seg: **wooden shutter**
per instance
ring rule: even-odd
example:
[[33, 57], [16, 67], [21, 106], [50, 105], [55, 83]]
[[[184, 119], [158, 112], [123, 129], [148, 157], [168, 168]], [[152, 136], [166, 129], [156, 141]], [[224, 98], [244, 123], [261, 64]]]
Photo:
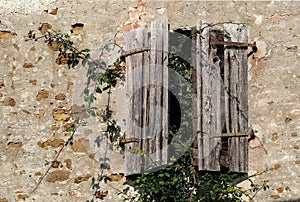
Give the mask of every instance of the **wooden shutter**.
[[[168, 92], [167, 88], [168, 84], [168, 72], [167, 65], [168, 59], [167, 55], [168, 47], [168, 20], [165, 18], [161, 18], [151, 23], [151, 28], [142, 28], [131, 31], [126, 36], [126, 45], [125, 50], [134, 53], [126, 57], [126, 61], [127, 69], [126, 78], [127, 94], [129, 102], [128, 116], [126, 122], [126, 137], [131, 138], [137, 138], [138, 142], [129, 143], [125, 145], [125, 155], [126, 171], [127, 175], [138, 174], [147, 171], [155, 169], [167, 164], [168, 154]], [[135, 50], [144, 50], [134, 54]]]
[[[223, 46], [213, 46], [209, 43], [214, 40], [241, 42], [247, 42], [247, 31], [242, 25], [232, 24], [225, 24], [223, 30], [214, 30], [210, 27], [201, 26], [201, 22], [195, 30], [201, 30], [201, 33], [195, 32], [193, 39], [194, 45], [193, 55], [194, 79], [195, 82], [194, 87], [197, 94], [193, 105], [195, 118], [193, 127], [196, 134], [195, 156], [196, 162], [200, 170], [219, 171], [223, 169], [235, 172], [247, 172], [248, 151], [247, 138], [239, 136], [234, 137], [234, 135], [243, 132], [247, 132], [248, 128], [247, 79], [247, 48]], [[227, 133], [231, 135], [224, 135], [228, 137], [221, 136]]]

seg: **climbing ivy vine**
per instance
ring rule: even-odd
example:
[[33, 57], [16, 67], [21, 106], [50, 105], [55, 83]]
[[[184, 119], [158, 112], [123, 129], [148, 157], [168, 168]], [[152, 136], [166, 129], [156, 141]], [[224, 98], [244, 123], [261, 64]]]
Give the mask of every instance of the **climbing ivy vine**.
[[[85, 101], [87, 105], [82, 107], [85, 109], [83, 113], [87, 113], [94, 117], [98, 117], [100, 121], [107, 124], [106, 130], [103, 133], [111, 143], [118, 144], [118, 141], [124, 136], [121, 132], [121, 128], [113, 118], [112, 114], [112, 110], [110, 106], [110, 99], [111, 89], [117, 85], [117, 83], [124, 80], [126, 66], [124, 62], [118, 59], [111, 65], [107, 65], [104, 60], [105, 54], [117, 48], [120, 53], [122, 49], [113, 38], [100, 49], [100, 55], [98, 59], [94, 59], [91, 57], [89, 48], [80, 50], [76, 48], [69, 34], [64, 34], [59, 31], [53, 30], [51, 25], [46, 23], [42, 23], [38, 31], [30, 30], [25, 38], [26, 41], [38, 41], [42, 40], [51, 50], [58, 52], [56, 63], [59, 65], [67, 65], [69, 69], [80, 66], [88, 68], [86, 76], [87, 80], [87, 84], [83, 92]], [[84, 126], [88, 123], [82, 118], [76, 117], [72, 126], [66, 128], [66, 132], [71, 132], [71, 136], [67, 140], [56, 153], [54, 159], [50, 161], [46, 161], [44, 165], [48, 167], [30, 194], [36, 191], [46, 176], [50, 172], [51, 168], [56, 168], [60, 165], [62, 165], [58, 160], [58, 158], [65, 147], [73, 144], [74, 138], [77, 130], [80, 126]], [[103, 170], [108, 168], [104, 158], [104, 162], [100, 164], [101, 174], [98, 178], [93, 177], [92, 180], [91, 187], [95, 192], [90, 201], [92, 202], [96, 199], [103, 199], [107, 194], [107, 192], [101, 191], [100, 182], [106, 182], [108, 178], [104, 173]], [[104, 108], [100, 108], [93, 105], [93, 104], [96, 99], [96, 94], [101, 94], [104, 93], [108, 93], [108, 98], [107, 103]]]

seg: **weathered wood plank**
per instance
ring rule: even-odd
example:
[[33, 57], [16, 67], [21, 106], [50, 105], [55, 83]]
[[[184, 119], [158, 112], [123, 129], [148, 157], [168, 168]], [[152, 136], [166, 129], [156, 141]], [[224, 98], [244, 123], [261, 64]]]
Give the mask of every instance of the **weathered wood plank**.
[[210, 71], [211, 101], [211, 115], [210, 119], [211, 125], [209, 136], [211, 144], [211, 148], [213, 152], [212, 159], [211, 158], [212, 164], [212, 169], [215, 170], [220, 170], [220, 164], [219, 164], [221, 144], [221, 138], [216, 138], [218, 139], [211, 137], [215, 134], [221, 134], [222, 132], [222, 124], [221, 115], [222, 111], [221, 106], [221, 82], [220, 73], [219, 60], [213, 61], [218, 58], [216, 56], [215, 50], [211, 49], [210, 52]]
[[230, 57], [229, 53], [225, 50], [224, 55], [224, 91], [225, 91], [224, 95], [224, 99], [225, 103], [224, 102], [225, 110], [225, 123], [226, 129], [225, 129], [227, 132], [232, 131], [231, 128], [231, 124], [230, 99], [231, 99], [230, 94], [230, 69], [231, 67], [229, 63], [230, 59]]
[[[129, 107], [127, 116], [126, 131], [127, 134], [132, 134], [133, 136], [133, 130], [131, 118], [134, 110], [133, 106], [133, 100], [131, 96], [133, 92], [133, 76], [132, 71], [133, 67], [132, 62], [132, 58], [127, 56], [126, 61], [127, 70], [126, 73], [126, 84], [127, 98]], [[135, 156], [131, 153], [130, 152], [125, 152], [126, 166], [126, 174], [130, 174], [134, 173], [134, 169], [132, 164], [128, 164], [127, 162], [131, 161], [135, 162], [136, 160]], [[129, 32], [125, 37], [126, 41], [130, 41], [135, 37], [135, 33], [133, 32]], [[132, 44], [131, 43], [127, 43], [125, 47], [126, 50], [130, 50], [132, 48]], [[128, 151], [133, 146], [126, 145], [125, 147], [126, 151]]]
[[209, 72], [209, 28], [203, 30], [201, 34], [203, 38], [202, 39], [200, 43], [201, 44], [200, 51], [201, 49], [200, 56], [200, 67], [202, 71], [201, 78], [202, 76], [201, 92], [202, 92], [201, 96], [202, 96], [201, 102], [202, 101], [201, 105], [202, 125], [201, 131], [202, 145], [197, 145], [201, 149], [203, 153], [201, 154], [200, 158], [203, 162], [203, 170], [211, 170], [210, 161], [211, 163], [210, 156], [211, 148], [209, 135], [210, 131], [210, 124], [209, 122], [211, 106], [210, 105], [211, 98], [209, 96], [209, 87], [208, 83], [209, 77], [208, 70]]
[[[142, 92], [142, 114], [143, 118], [142, 123], [142, 143], [141, 147], [143, 153], [147, 153], [149, 150], [150, 139], [148, 138], [149, 128], [149, 106], [148, 108], [149, 102], [149, 84], [150, 80], [149, 76], [150, 66], [150, 53], [148, 50], [147, 52], [143, 52], [143, 56], [142, 61], [143, 62], [142, 67], [142, 81], [143, 79], [142, 85], [143, 83]], [[142, 159], [142, 166], [141, 170], [143, 173], [146, 168], [146, 165], [148, 165], [150, 160], [148, 155], [143, 155], [145, 154], [141, 155]], [[149, 29], [145, 28], [145, 32], [143, 33], [144, 37], [143, 40], [144, 47], [150, 46], [149, 45], [149, 40], [148, 33]]]
[[[194, 64], [192, 65], [196, 68], [197, 90], [197, 129], [198, 135], [197, 139], [198, 143], [198, 162], [199, 170], [219, 171], [220, 169], [219, 159], [220, 151], [220, 138], [212, 138], [211, 136], [222, 133], [221, 124], [221, 114], [220, 110], [221, 92], [221, 83], [219, 79], [220, 75], [220, 69], [217, 62], [213, 63], [214, 51], [210, 49], [209, 40], [210, 42], [210, 27], [202, 30], [201, 36], [198, 34], [194, 40], [194, 45], [195, 47], [193, 59]], [[202, 28], [200, 23], [196, 29]]]
[[201, 116], [199, 116], [200, 114], [200, 108], [199, 104], [201, 103], [201, 82], [199, 78], [200, 78], [201, 73], [199, 69], [200, 60], [199, 55], [200, 57], [200, 35], [199, 35], [197, 30], [199, 30], [200, 25], [197, 26], [192, 28], [192, 48], [191, 53], [192, 75], [192, 86], [194, 94], [193, 93], [192, 100], [192, 108], [193, 114], [192, 125], [193, 133], [194, 137], [192, 154], [193, 156], [193, 160], [192, 165], [197, 166], [200, 164], [199, 159], [198, 143], [200, 140]]
[[169, 29], [168, 20], [169, 19], [165, 18], [161, 20], [162, 38], [162, 64], [163, 78], [162, 82], [163, 86], [162, 92], [163, 90], [162, 105], [163, 109], [162, 114], [163, 112], [162, 119], [162, 161], [163, 165], [166, 165], [169, 161], [169, 141], [168, 143], [169, 135], [169, 84], [169, 76], [168, 65], [169, 33]]
[[[202, 110], [202, 79], [201, 50], [202, 52], [201, 45], [201, 36], [197, 31], [201, 29], [202, 25], [201, 21], [200, 23], [196, 26], [196, 30], [194, 35], [193, 33], [193, 42], [192, 61], [192, 65], [195, 70], [195, 75], [194, 80], [195, 78], [196, 84], [193, 86], [196, 86], [196, 104], [196, 108], [193, 108], [196, 120], [195, 128], [193, 128], [194, 132], [196, 136], [197, 146], [195, 146], [199, 149], [195, 150], [197, 156], [193, 158], [197, 160], [199, 170], [203, 170], [205, 169], [204, 162], [204, 150], [203, 143], [202, 122], [202, 114], [201, 116]], [[206, 32], [204, 35], [208, 35]]]
[[151, 140], [151, 142], [149, 150], [149, 155], [148, 155], [150, 159], [149, 164], [147, 164], [147, 168], [150, 169], [154, 167], [155, 167], [157, 156], [157, 143], [156, 124], [157, 120], [156, 119], [157, 114], [159, 113], [156, 108], [157, 103], [156, 103], [158, 98], [156, 82], [157, 82], [157, 67], [156, 62], [157, 64], [156, 44], [156, 40], [159, 36], [159, 34], [155, 32], [157, 30], [153, 30], [153, 26], [157, 23], [152, 21], [151, 26], [150, 33], [150, 37], [149, 41], [151, 50], [150, 51], [150, 69], [149, 73], [150, 73], [149, 77], [150, 79], [149, 100], [149, 114], [150, 124], [149, 133], [148, 135]]
[[[142, 126], [143, 122], [142, 111], [142, 102], [143, 104], [142, 95], [142, 90], [140, 89], [143, 83], [142, 76], [143, 54], [142, 52], [126, 57], [127, 71], [126, 77], [127, 87], [127, 94], [129, 97], [129, 110], [126, 127], [126, 134], [132, 137], [136, 138], [141, 139], [142, 135]], [[141, 156], [139, 152], [142, 148], [142, 141], [138, 141], [140, 142], [130, 143], [125, 146], [126, 170], [127, 174], [134, 174], [141, 173], [142, 164], [141, 160]], [[138, 48], [143, 48], [145, 44], [144, 45], [145, 29], [141, 28], [130, 32], [126, 36], [126, 42], [125, 50], [130, 50]]]
[[[225, 72], [229, 72], [225, 76], [225, 88], [227, 89], [227, 93], [225, 94], [226, 100], [225, 105], [227, 106], [226, 117], [227, 132], [232, 133], [243, 132], [247, 132], [248, 128], [248, 88], [247, 81], [248, 83], [247, 53], [247, 49], [243, 48], [229, 48], [224, 51], [225, 56], [224, 67]], [[229, 170], [236, 172], [248, 172], [248, 144], [247, 137], [230, 137], [229, 140]], [[247, 43], [248, 39], [247, 36], [247, 29], [243, 25], [233, 24], [224, 24], [225, 35], [230, 36], [230, 38], [224, 38], [224, 41], [234, 41], [236, 42]]]
[[153, 51], [151, 57], [153, 57], [154, 66], [155, 72], [155, 87], [154, 85], [155, 91], [155, 122], [154, 131], [156, 141], [155, 144], [156, 151], [155, 152], [155, 160], [159, 165], [161, 158], [161, 152], [160, 145], [162, 141], [161, 133], [162, 127], [162, 105], [161, 101], [162, 91], [162, 78], [163, 74], [162, 63], [162, 38], [163, 32], [161, 28], [161, 22], [160, 20], [156, 20], [151, 23], [151, 47]]
[[161, 18], [151, 23], [150, 44], [151, 49], [150, 54], [150, 81], [151, 85], [149, 98], [150, 98], [149, 112], [150, 122], [152, 125], [150, 131], [152, 138], [154, 139], [150, 153], [152, 153], [151, 158], [154, 165], [149, 165], [149, 167], [155, 167], [160, 166], [166, 163], [168, 158], [167, 154], [168, 146], [167, 138], [166, 134], [168, 133], [168, 113], [167, 115], [168, 109], [167, 110], [168, 102], [168, 92], [164, 90], [163, 86], [168, 84], [167, 56], [168, 46], [168, 20], [165, 18]]

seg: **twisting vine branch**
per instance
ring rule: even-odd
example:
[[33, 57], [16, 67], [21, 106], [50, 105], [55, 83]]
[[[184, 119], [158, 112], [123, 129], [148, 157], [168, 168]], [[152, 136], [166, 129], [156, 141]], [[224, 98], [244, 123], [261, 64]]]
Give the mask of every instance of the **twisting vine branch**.
[[[100, 49], [100, 53], [98, 61], [92, 58], [91, 57], [89, 48], [80, 50], [75, 47], [74, 43], [68, 34], [63, 34], [59, 31], [55, 31], [49, 24], [43, 23], [39, 29], [39, 32], [35, 32], [34, 30], [30, 30], [25, 38], [26, 41], [36, 41], [43, 40], [48, 46], [48, 47], [54, 51], [58, 51], [58, 56], [55, 62], [59, 65], [66, 65], [70, 68], [74, 68], [81, 64], [83, 67], [87, 67], [87, 72], [86, 76], [87, 80], [87, 85], [83, 92], [84, 96], [84, 101], [87, 102], [86, 112], [94, 117], [99, 116], [102, 122], [106, 122], [107, 126], [106, 131], [103, 131], [107, 141], [118, 144], [118, 142], [122, 136], [120, 127], [112, 117], [112, 112], [110, 108], [110, 99], [111, 89], [116, 86], [119, 81], [124, 79], [126, 68], [125, 62], [120, 59], [120, 58], [111, 65], [107, 65], [104, 58], [106, 57], [109, 52], [113, 51], [117, 48], [118, 53], [122, 53], [122, 46], [118, 45], [115, 39], [111, 40]], [[72, 131], [71, 135], [61, 148], [58, 151], [45, 172], [40, 178], [36, 185], [30, 193], [29, 196], [36, 191], [53, 166], [53, 164], [58, 162], [57, 160], [64, 149], [67, 145], [72, 144], [73, 139], [77, 129], [84, 124], [83, 120], [76, 117], [75, 120], [76, 125], [66, 129], [68, 131]], [[95, 93], [101, 94], [106, 91], [109, 94], [108, 98], [108, 102], [104, 110], [100, 110], [101, 114], [95, 111], [100, 109], [91, 106], [96, 98]], [[103, 173], [103, 167], [101, 162], [101, 175], [97, 183], [93, 177], [92, 182], [92, 187], [95, 191], [92, 202], [94, 198], [100, 198], [104, 195], [99, 191], [100, 187], [99, 183], [103, 180], [106, 181], [106, 178]]]
[[58, 151], [56, 154], [55, 158], [51, 161], [51, 164], [50, 164], [45, 172], [40, 178], [37, 184], [36, 185], [29, 194], [29, 196], [36, 191], [46, 176], [50, 171], [52, 167], [53, 169], [53, 163], [57, 162], [57, 161], [63, 150], [68, 144], [72, 144], [73, 143], [73, 139], [77, 129], [83, 124], [83, 120], [81, 119], [77, 119], [76, 118], [75, 123], [79, 124], [77, 126], [73, 126], [72, 130], [72, 134], [71, 135], [68, 139], [62, 146]]

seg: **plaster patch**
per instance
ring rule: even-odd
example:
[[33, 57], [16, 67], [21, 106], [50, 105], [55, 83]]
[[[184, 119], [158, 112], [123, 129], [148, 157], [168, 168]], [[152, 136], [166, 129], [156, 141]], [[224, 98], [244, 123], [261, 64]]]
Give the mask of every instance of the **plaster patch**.
[[257, 26], [258, 25], [262, 24], [263, 16], [261, 15], [256, 15], [254, 14], [255, 19], [256, 18], [254, 22]]
[[258, 49], [256, 53], [254, 53], [254, 56], [258, 58], [262, 58], [266, 56], [267, 52], [267, 45], [265, 41], [256, 40], [255, 38], [256, 44], [256, 45]]
[[43, 10], [48, 9], [50, 5], [56, 2], [56, 0], [1, 0], [0, 3], [0, 14], [9, 13], [16, 13], [29, 14], [33, 14], [42, 13]]

